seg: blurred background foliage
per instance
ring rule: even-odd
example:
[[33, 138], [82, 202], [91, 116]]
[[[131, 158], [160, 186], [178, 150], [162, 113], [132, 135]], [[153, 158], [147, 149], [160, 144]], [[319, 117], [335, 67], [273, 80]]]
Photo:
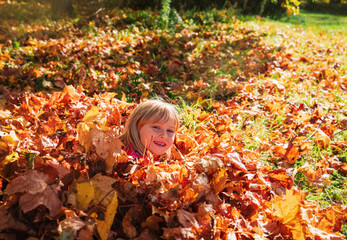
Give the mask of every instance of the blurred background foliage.
[[[42, 10], [41, 14], [56, 19], [63, 17], [87, 16], [91, 18], [96, 16], [104, 10], [119, 8], [123, 9], [128, 8], [135, 10], [146, 10], [146, 9], [162, 11], [161, 17], [174, 17], [176, 12], [191, 10], [205, 10], [214, 8], [219, 9], [224, 8], [233, 9], [238, 13], [246, 15], [258, 15], [263, 16], [278, 17], [286, 15], [295, 15], [299, 13], [299, 9], [303, 9], [311, 11], [322, 12], [322, 11], [334, 14], [347, 14], [347, 0], [39, 0], [35, 1], [35, 9], [30, 9], [34, 4], [29, 4], [33, 0], [0, 0], [0, 4], [3, 9], [8, 9], [11, 5], [15, 10], [19, 7], [24, 7], [20, 16], [24, 16], [25, 11], [30, 19], [40, 18], [39, 14], [34, 15], [41, 6]], [[2, 12], [2, 19], [11, 17], [11, 11]], [[48, 13], [43, 10], [43, 6], [47, 7], [49, 4], [52, 12]]]

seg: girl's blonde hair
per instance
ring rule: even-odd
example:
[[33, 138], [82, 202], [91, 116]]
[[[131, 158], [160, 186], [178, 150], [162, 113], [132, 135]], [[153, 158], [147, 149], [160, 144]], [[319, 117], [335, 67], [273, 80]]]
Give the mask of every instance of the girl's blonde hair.
[[168, 103], [164, 102], [160, 100], [148, 100], [148, 101], [140, 103], [130, 115], [126, 123], [124, 132], [120, 137], [120, 139], [127, 147], [131, 146], [142, 155], [145, 156], [145, 147], [141, 142], [139, 131], [144, 124], [156, 122], [161, 123], [169, 120], [170, 118], [174, 120], [175, 124], [175, 132], [179, 127], [179, 117], [177, 113], [176, 107]]

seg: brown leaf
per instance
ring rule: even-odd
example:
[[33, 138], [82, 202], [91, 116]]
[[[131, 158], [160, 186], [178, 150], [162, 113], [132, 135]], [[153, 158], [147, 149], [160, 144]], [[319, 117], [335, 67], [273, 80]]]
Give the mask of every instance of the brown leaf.
[[160, 224], [164, 222], [164, 221], [163, 217], [158, 216], [154, 215], [152, 215], [148, 217], [145, 222], [142, 222], [141, 225], [142, 228], [148, 228], [152, 230], [153, 231], [159, 231], [160, 229]]
[[11, 195], [12, 194], [18, 193], [22, 193], [26, 192], [30, 194], [35, 194], [43, 192], [47, 187], [48, 176], [46, 174], [39, 172], [35, 170], [29, 170], [11, 181], [5, 190], [5, 194]]
[[52, 217], [60, 210], [63, 205], [61, 200], [59, 199], [58, 194], [59, 187], [55, 185], [48, 185], [44, 191], [36, 193], [37, 194], [26, 193], [21, 196], [19, 200], [19, 205], [23, 212], [25, 213], [32, 210], [41, 205], [44, 205], [49, 211], [49, 215]]
[[109, 174], [113, 171], [113, 166], [117, 161], [118, 156], [122, 153], [121, 149], [123, 145], [121, 141], [117, 138], [117, 134], [112, 131], [105, 131], [98, 129], [94, 128], [88, 131], [86, 127], [85, 129], [83, 123], [79, 125], [78, 130], [79, 135], [78, 139], [81, 145], [85, 147], [87, 153], [91, 148], [96, 152], [98, 156], [105, 160], [106, 164], [106, 172]]
[[0, 208], [0, 229], [1, 233], [2, 231], [11, 229], [17, 231], [22, 231], [24, 232], [29, 230], [28, 226], [14, 217], [11, 213], [2, 208], [1, 210]]
[[192, 213], [181, 209], [178, 209], [177, 212], [177, 216], [178, 220], [183, 227], [186, 228], [199, 228], [199, 223], [197, 222], [195, 214]]
[[125, 233], [127, 237], [132, 238], [136, 237], [138, 233], [137, 232], [136, 228], [131, 224], [131, 217], [128, 213], [123, 217], [122, 224], [122, 229], [124, 233]]
[[341, 174], [342, 175], [346, 177], [347, 177], [347, 163], [342, 163], [338, 168], [338, 169]]

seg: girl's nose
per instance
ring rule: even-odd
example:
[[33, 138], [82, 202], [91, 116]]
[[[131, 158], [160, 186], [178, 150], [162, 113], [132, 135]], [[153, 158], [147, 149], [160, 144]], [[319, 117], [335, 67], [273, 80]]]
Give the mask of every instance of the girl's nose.
[[164, 137], [168, 136], [167, 135], [165, 130], [161, 129], [160, 134], [159, 132], [159, 136]]

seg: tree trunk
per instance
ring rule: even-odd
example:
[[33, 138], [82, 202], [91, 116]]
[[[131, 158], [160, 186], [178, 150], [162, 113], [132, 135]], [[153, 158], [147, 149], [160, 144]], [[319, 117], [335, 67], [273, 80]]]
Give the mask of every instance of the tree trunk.
[[267, 4], [268, 0], [262, 0], [260, 8], [259, 15], [262, 16], [264, 12], [266, 4]]
[[244, 12], [247, 8], [247, 6], [248, 0], [244, 0], [243, 7]]

